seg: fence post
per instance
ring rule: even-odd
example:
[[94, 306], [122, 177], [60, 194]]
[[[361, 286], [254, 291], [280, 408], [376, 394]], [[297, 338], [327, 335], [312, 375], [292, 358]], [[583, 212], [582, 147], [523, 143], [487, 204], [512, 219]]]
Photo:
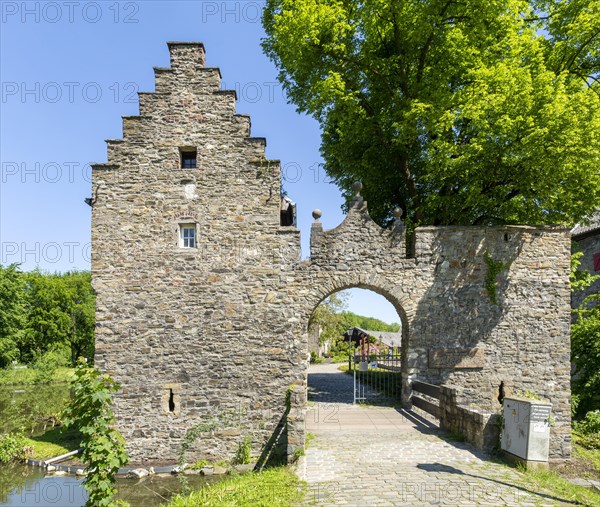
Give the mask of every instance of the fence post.
[[354, 380], [353, 387], [353, 404], [356, 404], [356, 380], [357, 382], [356, 375], [356, 368], [354, 364], [353, 371], [353, 382]]

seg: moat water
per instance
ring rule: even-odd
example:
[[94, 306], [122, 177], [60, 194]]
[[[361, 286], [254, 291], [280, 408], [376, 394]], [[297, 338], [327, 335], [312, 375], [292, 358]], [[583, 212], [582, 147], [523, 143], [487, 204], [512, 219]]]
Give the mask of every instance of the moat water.
[[[0, 507], [30, 507], [45, 506], [78, 507], [83, 506], [88, 498], [82, 484], [82, 480], [73, 476], [59, 476], [48, 474], [41, 468], [20, 464], [0, 464]], [[0, 434], [18, 431], [34, 436], [42, 434], [51, 422], [47, 417], [42, 422], [40, 415], [59, 414], [69, 399], [69, 388], [67, 384], [55, 384], [53, 385], [21, 385], [0, 386]], [[175, 495], [182, 491], [184, 485], [177, 476], [149, 476], [141, 479], [117, 479], [118, 498], [129, 502], [132, 507], [153, 507], [165, 504]], [[193, 475], [184, 477], [189, 489], [197, 489], [209, 482], [218, 480], [218, 476], [210, 477]]]
[[[5, 507], [57, 507], [80, 507], [84, 505], [87, 499], [87, 495], [82, 485], [82, 480], [72, 476], [54, 476], [50, 474], [46, 475], [42, 469], [20, 464], [0, 465], [0, 506]], [[158, 477], [154, 476], [141, 479], [117, 479], [117, 485], [118, 493], [117, 498], [129, 502], [132, 507], [156, 507], [166, 504], [173, 496], [182, 491], [182, 485], [178, 477]], [[185, 477], [189, 489], [197, 489], [209, 482], [219, 479], [194, 475]]]

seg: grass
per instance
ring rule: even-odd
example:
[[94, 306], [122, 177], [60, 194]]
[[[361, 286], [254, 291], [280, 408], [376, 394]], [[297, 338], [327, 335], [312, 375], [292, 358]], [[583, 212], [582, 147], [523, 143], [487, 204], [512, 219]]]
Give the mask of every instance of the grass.
[[[378, 390], [380, 393], [390, 397], [400, 397], [401, 393], [401, 386], [399, 372], [394, 372], [380, 368], [369, 368], [368, 374], [362, 373], [360, 376], [361, 381]], [[347, 364], [338, 366], [338, 370], [350, 375], [354, 375], [353, 370], [349, 368]]]
[[588, 449], [582, 446], [577, 444], [577, 440], [574, 437], [574, 444], [573, 448], [575, 457], [586, 461], [590, 463], [597, 473], [600, 474], [600, 449]]
[[[43, 460], [59, 456], [79, 448], [81, 441], [81, 434], [76, 430], [67, 430], [60, 428], [54, 428], [39, 436], [27, 437], [16, 434], [0, 436], [0, 442], [2, 442], [4, 452], [1, 459], [4, 461], [20, 461], [26, 458], [42, 459]], [[15, 442], [16, 437], [18, 440], [13, 447], [9, 447], [11, 442]]]
[[177, 495], [169, 502], [168, 507], [195, 507], [199, 506], [210, 507], [235, 507], [245, 505], [251, 505], [255, 507], [290, 507], [301, 503], [305, 496], [305, 485], [301, 483], [292, 470], [286, 467], [276, 467], [259, 472], [255, 472], [243, 475], [236, 475], [215, 483], [209, 484], [188, 495]]
[[[38, 370], [30, 367], [26, 368], [13, 369], [12, 367], [7, 367], [9, 368], [0, 369], [0, 385], [29, 385], [39, 383], [39, 375]], [[60, 367], [53, 372], [51, 378], [51, 383], [62, 383], [69, 382], [73, 376], [75, 368]]]
[[33, 459], [49, 459], [69, 452], [79, 448], [81, 441], [81, 435], [78, 430], [59, 428], [53, 428], [42, 435], [27, 438], [27, 445], [33, 447]]
[[533, 485], [538, 489], [545, 491], [568, 502], [591, 507], [597, 507], [600, 503], [600, 492], [573, 484], [556, 472], [551, 470], [520, 470], [523, 472], [527, 485]]

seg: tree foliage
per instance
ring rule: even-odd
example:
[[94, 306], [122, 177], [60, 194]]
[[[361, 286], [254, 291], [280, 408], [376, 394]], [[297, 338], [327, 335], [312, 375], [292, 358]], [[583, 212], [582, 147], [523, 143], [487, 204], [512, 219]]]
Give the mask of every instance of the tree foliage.
[[4, 367], [14, 360], [18, 359], [19, 355], [19, 345], [25, 320], [24, 305], [24, 286], [22, 274], [19, 270], [17, 265], [14, 264], [6, 267], [0, 266], [0, 367]]
[[345, 320], [343, 316], [343, 312], [348, 306], [348, 294], [342, 291], [333, 294], [321, 302], [314, 312], [309, 323], [309, 328], [318, 327], [320, 329], [319, 340], [321, 344], [329, 340], [334, 342], [340, 338], [347, 328]]
[[268, 0], [262, 18], [267, 36], [262, 47], [280, 70], [279, 77], [289, 98], [299, 110], [315, 117], [322, 125], [322, 152], [326, 171], [350, 199], [352, 181], [362, 179], [372, 215], [381, 225], [389, 221], [391, 208], [399, 204], [410, 224], [438, 224], [575, 223], [598, 204], [600, 189], [600, 0], [571, 0], [567, 2], [536, 0], [415, 0], [402, 2], [383, 0]]
[[[574, 396], [575, 414], [576, 418], [584, 418], [587, 412], [600, 409], [600, 294], [596, 293], [585, 298], [580, 308], [575, 309], [575, 318], [571, 328], [571, 352], [572, 360], [575, 366], [574, 379], [572, 387]], [[579, 269], [581, 253], [576, 253], [572, 255], [571, 272], [571, 286], [574, 291], [583, 290], [600, 277], [592, 275]]]
[[400, 324], [396, 323], [388, 324], [376, 318], [358, 315], [347, 310], [349, 295], [343, 291], [330, 295], [315, 309], [308, 327], [319, 325], [320, 329], [320, 343], [327, 341], [334, 343], [340, 340], [345, 332], [352, 327], [358, 327], [364, 329], [376, 331], [385, 331], [396, 332], [400, 330]]
[[356, 314], [352, 312], [344, 312], [343, 317], [345, 321], [346, 329], [356, 327], [367, 330], [375, 331], [396, 332], [400, 331], [400, 324], [398, 323], [387, 324], [379, 319], [372, 317], [368, 317]]
[[6, 267], [0, 266], [0, 367], [4, 367], [14, 360], [30, 364], [46, 362], [50, 358], [52, 363], [61, 362], [63, 358], [74, 365], [77, 357], [82, 356], [93, 359], [94, 347], [95, 297], [91, 284], [91, 274], [86, 271], [75, 271], [62, 274], [46, 274], [37, 270], [26, 273], [20, 272], [16, 264]]
[[54, 344], [67, 344], [71, 352], [71, 360], [74, 365], [76, 357], [83, 356], [93, 359], [95, 312], [95, 297], [91, 284], [91, 273], [84, 271], [80, 272], [76, 271], [63, 274], [44, 274], [38, 271], [26, 274], [27, 324], [25, 330], [22, 351], [23, 359], [27, 361], [51, 349]]

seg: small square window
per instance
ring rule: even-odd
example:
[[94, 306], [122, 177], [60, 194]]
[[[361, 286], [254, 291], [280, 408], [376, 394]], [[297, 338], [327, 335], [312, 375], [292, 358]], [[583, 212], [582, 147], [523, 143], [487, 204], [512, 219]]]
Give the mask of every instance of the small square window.
[[183, 248], [196, 248], [197, 239], [196, 238], [196, 224], [180, 224], [179, 246]]
[[186, 169], [192, 169], [197, 167], [197, 150], [190, 151], [192, 150], [187, 150], [185, 151], [181, 151], [181, 168]]

